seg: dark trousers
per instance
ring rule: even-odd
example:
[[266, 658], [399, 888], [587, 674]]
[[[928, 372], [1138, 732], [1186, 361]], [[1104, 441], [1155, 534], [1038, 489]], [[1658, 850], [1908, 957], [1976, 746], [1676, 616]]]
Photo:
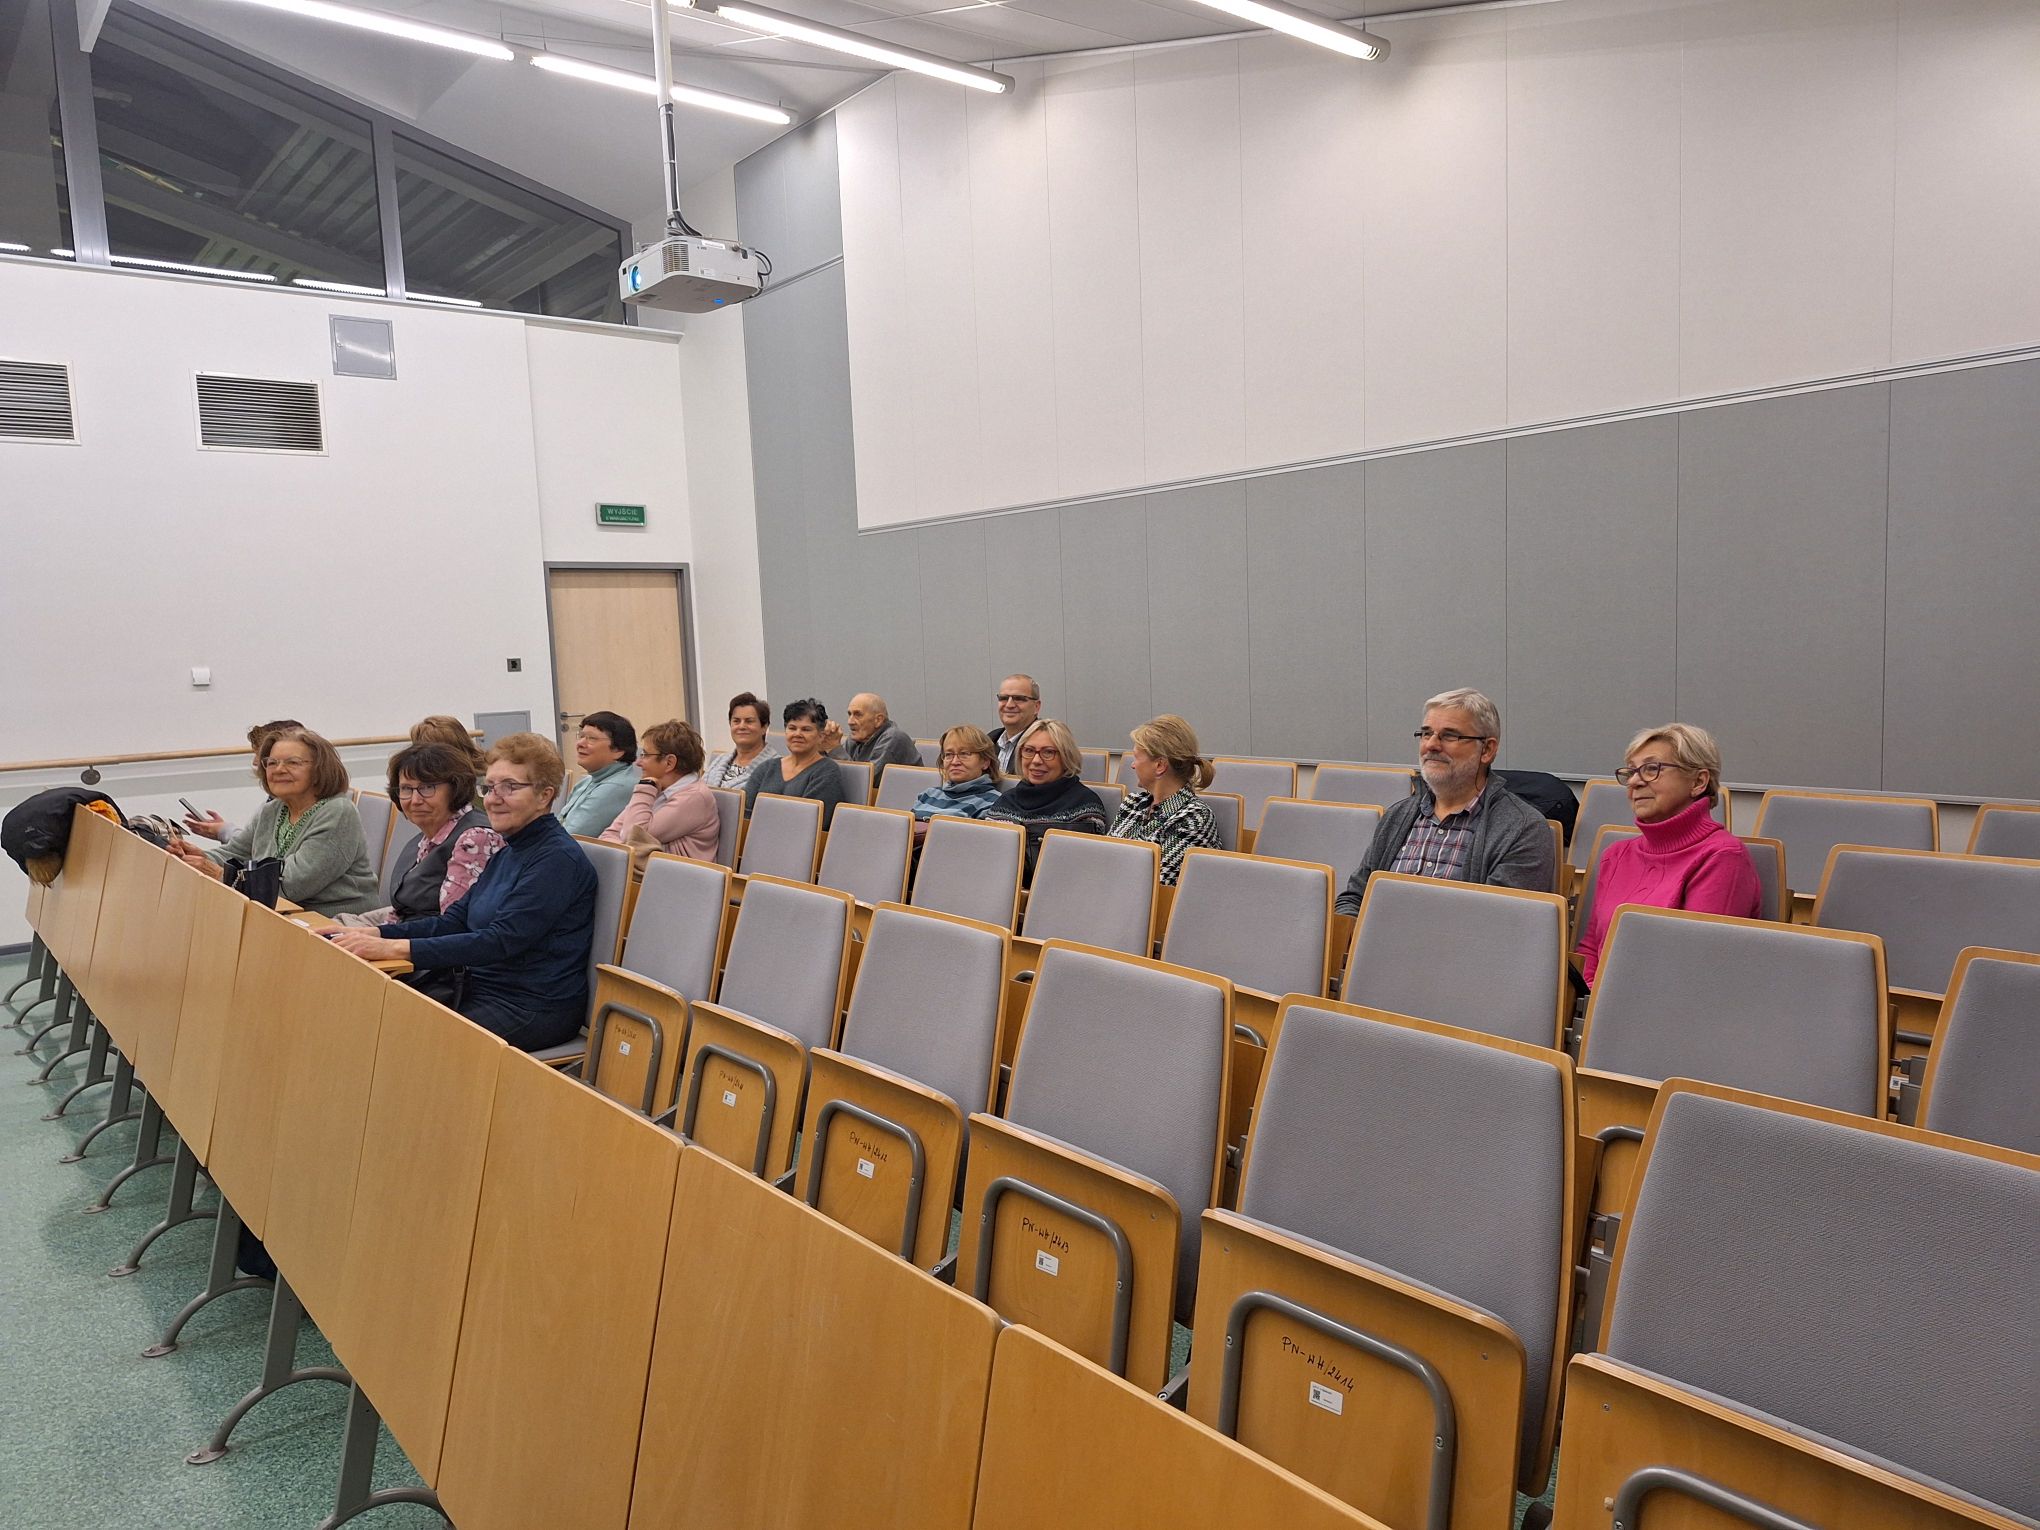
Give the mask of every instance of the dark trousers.
[[430, 969], [413, 973], [404, 981], [523, 1051], [537, 1051], [569, 1041], [578, 1033], [585, 1019], [585, 1006], [543, 1010], [496, 995], [476, 993], [471, 973], [465, 969]]

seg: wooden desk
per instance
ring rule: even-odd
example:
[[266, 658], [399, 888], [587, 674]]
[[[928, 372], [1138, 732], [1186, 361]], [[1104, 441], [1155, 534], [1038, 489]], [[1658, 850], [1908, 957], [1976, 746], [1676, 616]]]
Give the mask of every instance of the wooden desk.
[[[277, 905], [277, 912], [290, 921], [308, 930], [316, 931], [342, 927], [338, 921], [319, 913], [308, 910], [280, 898]], [[367, 962], [368, 965], [390, 977], [401, 977], [415, 970], [410, 962], [398, 959]]]

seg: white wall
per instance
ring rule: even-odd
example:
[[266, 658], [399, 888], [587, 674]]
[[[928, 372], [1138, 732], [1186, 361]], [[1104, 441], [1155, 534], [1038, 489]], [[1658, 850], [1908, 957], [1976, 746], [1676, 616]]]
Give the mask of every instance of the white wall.
[[2040, 336], [2040, 7], [2011, 0], [1564, 0], [1555, 4], [1377, 24], [1394, 44], [1387, 62], [1366, 66], [1278, 37], [1013, 66], [1019, 89], [995, 99], [898, 74], [845, 103], [838, 117], [860, 526], [867, 528], [1325, 458], [2032, 345]]

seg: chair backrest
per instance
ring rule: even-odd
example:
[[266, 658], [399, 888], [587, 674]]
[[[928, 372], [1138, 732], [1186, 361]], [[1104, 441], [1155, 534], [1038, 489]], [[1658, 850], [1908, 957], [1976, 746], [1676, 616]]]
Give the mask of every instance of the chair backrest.
[[905, 811], [856, 806], [847, 801], [836, 808], [815, 883], [846, 892], [868, 905], [904, 900], [912, 845], [913, 816]]
[[1641, 832], [1632, 822], [1628, 824], [1605, 823], [1596, 831], [1593, 844], [1587, 861], [1576, 907], [1574, 929], [1582, 933], [1588, 928], [1595, 901], [1602, 857], [1615, 841], [1639, 837]]
[[1199, 1217], [1215, 1191], [1221, 1144], [1220, 1119], [1230, 1053], [1230, 984], [1222, 979], [1095, 948], [1052, 942], [1042, 952], [1012, 1073], [1005, 1118], [1154, 1180], [1173, 1194], [1182, 1213], [1179, 1265], [1185, 1291], [1193, 1289]]
[[1829, 852], [1838, 844], [1863, 845], [1930, 851], [1939, 849], [1937, 806], [1928, 799], [1856, 796], [1846, 794], [1774, 789], [1763, 794], [1754, 832], [1782, 843], [1790, 863], [1803, 868], [1825, 867]]
[[1783, 844], [1773, 839], [1750, 835], [1739, 836], [1749, 853], [1760, 884], [1760, 914], [1763, 919], [1781, 921], [1789, 918], [1791, 911], [1791, 891], [1787, 876], [1787, 863]]
[[1287, 1005], [1262, 1090], [1242, 1175], [1240, 1213], [1437, 1288], [1500, 1317], [1524, 1341], [1527, 1363], [1521, 1447], [1526, 1459], [1538, 1448], [1552, 1400], [1561, 1298], [1569, 1261], [1565, 1226], [1574, 1136], [1571, 1066], [1563, 1054], [1345, 1005], [1296, 1001]]
[[622, 922], [631, 881], [630, 852], [621, 845], [575, 836], [596, 874], [597, 883], [588, 969], [589, 993], [594, 991], [597, 966], [616, 963], [623, 935]]
[[787, 1031], [809, 1048], [831, 1045], [842, 1006], [852, 899], [845, 893], [759, 876], [748, 883], [732, 937], [717, 1000], [721, 1006]]
[[1611, 778], [1591, 778], [1581, 786], [1580, 804], [1568, 850], [1569, 864], [1591, 873], [1598, 861], [1598, 837], [1602, 828], [1613, 827], [1635, 831], [1634, 812], [1625, 790]]
[[1105, 813], [1108, 825], [1115, 821], [1123, 805], [1128, 789], [1118, 782], [1090, 781], [1086, 780], [1086, 784], [1098, 799]]
[[915, 739], [920, 766], [928, 768], [938, 768], [940, 763], [940, 741], [935, 739]]
[[1220, 847], [1229, 851], [1239, 850], [1244, 811], [1243, 801], [1237, 793], [1207, 791], [1198, 794], [1198, 799], [1212, 812]]
[[1819, 927], [1865, 931], [1883, 937], [1891, 987], [1933, 995], [1944, 994], [1961, 950], [1973, 945], [2020, 951], [2040, 951], [2040, 861], [1839, 845], [1830, 855], [1812, 920]]
[[390, 844], [383, 858], [379, 879], [380, 901], [386, 905], [391, 902], [395, 884], [414, 861], [418, 842], [422, 836], [421, 832], [409, 829], [408, 822], [403, 828], [393, 830]]
[[[2040, 1223], [2040, 1164], [2029, 1157], [1718, 1087], [1680, 1083], [1661, 1100], [1647, 1139], [1633, 1211], [1622, 1229], [1602, 1350], [1619, 1361], [1704, 1391], [2029, 1517], [2040, 1515], [2040, 1476], [2033, 1472], [2034, 1419], [2040, 1412], [2040, 1283], [2032, 1279], [2033, 1228]], [[1903, 1334], [1904, 1363], [1865, 1335]]]
[[743, 792], [726, 788], [711, 788], [718, 815], [718, 839], [715, 857], [716, 863], [732, 868], [736, 867], [743, 828]]
[[1295, 993], [1323, 996], [1328, 976], [1330, 918], [1335, 876], [1327, 866], [1194, 848], [1183, 859], [1161, 952], [1164, 961], [1226, 977], [1236, 984], [1278, 996]]
[[1563, 869], [1565, 865], [1565, 827], [1559, 820], [1547, 817], [1546, 821], [1551, 838], [1553, 854], [1552, 867], [1552, 885], [1549, 890], [1561, 894], [1567, 891], [1566, 875]]
[[1356, 925], [1341, 997], [1349, 1002], [1543, 1046], [1559, 1042], [1561, 996], [1565, 985], [1565, 900], [1557, 895], [1382, 872], [1370, 876]]
[[[872, 801], [874, 766], [869, 762], [838, 759], [837, 764], [843, 779], [843, 802], [847, 804], [868, 805]], [[832, 815], [831, 828], [833, 833], [834, 821]]]
[[1159, 848], [1151, 843], [1053, 829], [1044, 834], [1021, 933], [1033, 940], [1061, 939], [1143, 956], [1153, 950]]
[[1017, 916], [1026, 833], [1019, 824], [939, 817], [930, 820], [913, 886], [912, 906], [956, 914], [1011, 930]]
[[711, 999], [730, 890], [730, 871], [724, 866], [656, 851], [648, 858], [619, 965], [677, 991], [691, 1003]]
[[1254, 853], [1264, 856], [1329, 865], [1342, 883], [1360, 863], [1379, 825], [1383, 810], [1371, 805], [1275, 796], [1266, 802]]
[[921, 792], [940, 783], [940, 773], [938, 769], [894, 764], [880, 776], [873, 806], [909, 811]]
[[1101, 749], [1081, 749], [1082, 764], [1079, 777], [1088, 782], [1105, 782], [1111, 780], [1111, 762], [1110, 751]]
[[2021, 807], [1998, 804], [1986, 804], [1976, 814], [1967, 848], [1968, 853], [2004, 857], [2040, 859], [2040, 807]]
[[1121, 754], [1112, 778], [1129, 791], [1139, 789], [1130, 750]]
[[1315, 768], [1311, 792], [1312, 800], [1370, 805], [1385, 809], [1393, 806], [1409, 796], [1412, 789], [1412, 772], [1406, 769], [1358, 765], [1326, 764]]
[[782, 732], [777, 732], [768, 730], [765, 735], [767, 745], [782, 756], [787, 753], [786, 735]]
[[1922, 1085], [1919, 1120], [1925, 1129], [2040, 1155], [2040, 1002], [2040, 955], [1974, 948], [1964, 951], [1958, 961]]
[[754, 802], [744, 839], [739, 869], [746, 876], [762, 874], [800, 882], [813, 881], [820, 835], [823, 805], [820, 801], [761, 792]]
[[1297, 786], [1298, 768], [1293, 762], [1216, 756], [1211, 790], [1237, 794], [1243, 799], [1242, 827], [1259, 831], [1264, 804], [1271, 797], [1295, 797]]
[[1865, 1115], [1881, 1115], [1889, 1082], [1883, 949], [1876, 937], [1683, 911], [1627, 906], [1615, 914], [1590, 1000], [1580, 1061], [1585, 1067], [1654, 1080], [1690, 1077]]
[[949, 1097], [965, 1114], [989, 1108], [997, 1063], [998, 1028], [1003, 1007], [1007, 940], [995, 926], [889, 903], [873, 911], [842, 1035], [840, 1051], [913, 1079]]
[[360, 819], [370, 867], [378, 872], [382, 870], [395, 816], [394, 804], [384, 792], [363, 789], [355, 803]]

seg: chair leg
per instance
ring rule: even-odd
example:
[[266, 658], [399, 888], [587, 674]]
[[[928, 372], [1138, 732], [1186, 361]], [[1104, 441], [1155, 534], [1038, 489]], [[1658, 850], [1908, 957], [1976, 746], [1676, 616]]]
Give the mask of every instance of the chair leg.
[[260, 1277], [236, 1276], [235, 1265], [242, 1223], [232, 1208], [223, 1198], [217, 1212], [193, 1214], [215, 1216], [215, 1233], [206, 1288], [180, 1309], [159, 1341], [141, 1352], [145, 1358], [159, 1358], [175, 1351], [183, 1328], [201, 1310], [215, 1300], [231, 1292], [270, 1287], [271, 1281]]
[[93, 1141], [110, 1127], [138, 1119], [140, 1111], [133, 1107], [134, 1089], [134, 1074], [132, 1064], [125, 1055], [116, 1052], [106, 1112], [102, 1119], [87, 1131], [71, 1153], [60, 1157], [59, 1163], [73, 1163], [83, 1160]]
[[53, 1070], [62, 1062], [87, 1050], [94, 1023], [89, 1007], [66, 980], [64, 988], [68, 1002], [60, 1001], [64, 1013], [30, 1044], [31, 1051], [49, 1033], [68, 1021], [69, 1029], [63, 1048], [49, 1060], [33, 1082], [40, 1084], [47, 1083]]
[[[53, 995], [54, 1005], [51, 1019], [43, 1028], [32, 1035], [25, 1046], [17, 1051], [16, 1055], [27, 1056], [34, 1055], [42, 1042], [55, 1031], [68, 1027], [76, 1029], [73, 1013], [74, 1005], [82, 1011], [83, 1006], [77, 1002], [76, 990], [60, 972], [56, 990]], [[43, 1082], [42, 1077], [33, 1082]]]
[[205, 1446], [185, 1457], [186, 1465], [199, 1466], [215, 1462], [227, 1453], [232, 1432], [255, 1406], [291, 1385], [312, 1380], [333, 1381], [353, 1386], [350, 1374], [339, 1367], [296, 1367], [296, 1356], [305, 1310], [286, 1279], [279, 1274], [272, 1284], [272, 1303], [260, 1383], [232, 1407]]
[[103, 1025], [94, 1022], [91, 1027], [87, 1053], [87, 1065], [83, 1077], [64, 1097], [54, 1109], [44, 1115], [43, 1120], [60, 1120], [76, 1100], [88, 1089], [111, 1081], [107, 1066], [108, 1058], [112, 1050], [110, 1038]]
[[146, 1169], [173, 1163], [175, 1159], [161, 1154], [164, 1119], [161, 1107], [153, 1095], [145, 1092], [139, 1116], [139, 1124], [134, 1155], [130, 1163], [112, 1178], [93, 1202], [83, 1209], [88, 1215], [107, 1211], [117, 1190], [131, 1178]]
[[373, 1491], [373, 1473], [379, 1441], [380, 1417], [356, 1382], [351, 1388], [334, 1509], [316, 1530], [332, 1530], [365, 1513], [392, 1503], [423, 1504], [450, 1521], [434, 1492], [424, 1487]]
[[122, 1278], [136, 1273], [142, 1256], [154, 1241], [172, 1228], [191, 1221], [212, 1218], [219, 1214], [213, 1209], [194, 1209], [193, 1203], [198, 1167], [195, 1155], [189, 1146], [180, 1141], [173, 1163], [173, 1176], [164, 1218], [147, 1230], [123, 1263], [112, 1268], [108, 1274], [113, 1278]]
[[[32, 936], [27, 972], [0, 999], [0, 1003], [11, 1017], [7, 1024], [26, 1032], [25, 1019], [27, 1012], [54, 997], [56, 970], [46, 945], [39, 935]], [[16, 995], [32, 982], [37, 988], [37, 997], [24, 1003], [17, 1003]]]

